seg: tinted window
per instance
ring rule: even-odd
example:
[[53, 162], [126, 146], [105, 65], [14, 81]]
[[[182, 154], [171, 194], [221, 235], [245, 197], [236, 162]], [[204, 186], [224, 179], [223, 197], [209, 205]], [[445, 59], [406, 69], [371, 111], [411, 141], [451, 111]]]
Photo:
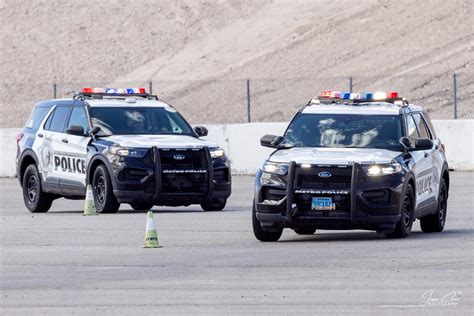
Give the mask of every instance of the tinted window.
[[427, 113], [423, 113], [423, 117], [425, 120], [425, 121], [429, 127], [431, 134], [432, 138], [435, 139], [436, 139], [436, 135], [435, 130], [432, 123], [430, 118], [428, 114]]
[[419, 138], [419, 135], [416, 126], [416, 124], [412, 116], [410, 115], [408, 115], [406, 116], [407, 120], [407, 134], [410, 139], [415, 139]]
[[92, 107], [90, 110], [91, 116], [91, 120], [93, 127], [100, 127], [104, 134], [114, 134], [118, 135], [137, 134], [168, 134], [195, 135], [188, 123], [183, 119], [181, 115], [172, 108], [154, 107]]
[[333, 114], [301, 114], [295, 118], [289, 127], [284, 137], [287, 143], [297, 147], [318, 147], [341, 148], [381, 148], [395, 150], [400, 149], [399, 140], [402, 134], [402, 129], [399, 115], [373, 115]]
[[67, 127], [74, 126], [72, 125], [82, 126], [85, 132], [87, 132], [89, 128], [86, 113], [84, 108], [82, 107], [77, 107], [77, 106], [73, 108]]
[[[69, 107], [56, 107], [56, 108], [53, 114], [52, 113], [52, 118], [50, 124], [46, 123], [46, 126], [50, 125], [49, 126], [48, 130], [59, 132], [63, 132], [64, 130], [65, 125], [70, 109]], [[49, 121], [51, 117], [47, 120]]]
[[24, 127], [32, 129], [37, 129], [47, 113], [51, 109], [48, 107], [35, 107], [31, 115], [27, 121], [26, 126]]
[[428, 128], [427, 128], [426, 124], [422, 118], [420, 114], [413, 114], [413, 117], [417, 126], [418, 131], [420, 136], [420, 138], [431, 138], [429, 132]]

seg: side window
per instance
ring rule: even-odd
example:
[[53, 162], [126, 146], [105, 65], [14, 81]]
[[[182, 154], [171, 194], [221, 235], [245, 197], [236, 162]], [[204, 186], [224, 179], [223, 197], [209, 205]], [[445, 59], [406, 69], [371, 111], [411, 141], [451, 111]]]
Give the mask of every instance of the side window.
[[413, 114], [414, 119], [417, 126], [418, 131], [420, 136], [420, 138], [426, 138], [431, 139], [431, 137], [427, 126], [423, 119], [419, 113], [415, 113], [417, 114]]
[[431, 133], [432, 139], [437, 139], [437, 138], [434, 127], [431, 120], [429, 116], [426, 112], [423, 112], [423, 115], [422, 115], [429, 128]]
[[51, 127], [51, 121], [53, 120], [54, 112], [55, 111], [57, 110], [55, 109], [50, 113], [52, 114], [49, 114], [48, 118], [44, 124], [43, 128], [48, 131]]
[[412, 116], [408, 114], [406, 117], [407, 121], [407, 129], [408, 137], [413, 140], [419, 138], [419, 135], [417, 131], [416, 124]]
[[50, 109], [49, 107], [35, 107], [33, 111], [27, 122], [25, 127], [31, 129], [38, 129], [39, 126], [43, 119]]
[[77, 106], [73, 108], [67, 127], [69, 127], [75, 125], [82, 126], [85, 132], [87, 132], [89, 128], [88, 123], [87, 116], [84, 107], [81, 107]]
[[55, 109], [54, 114], [52, 114], [48, 120], [45, 126], [48, 126], [48, 122], [51, 119], [48, 130], [58, 132], [63, 132], [64, 130], [65, 125], [70, 109], [69, 107], [60, 106]]

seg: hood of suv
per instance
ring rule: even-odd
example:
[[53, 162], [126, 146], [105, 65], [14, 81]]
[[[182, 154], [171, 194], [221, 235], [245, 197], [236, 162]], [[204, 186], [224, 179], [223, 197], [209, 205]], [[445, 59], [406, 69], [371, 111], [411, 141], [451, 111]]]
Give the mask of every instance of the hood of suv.
[[150, 148], [154, 146], [161, 148], [179, 148], [208, 147], [217, 147], [219, 146], [215, 143], [203, 140], [193, 137], [185, 135], [114, 135], [105, 138], [109, 141], [124, 147], [141, 148]]
[[287, 162], [294, 161], [297, 163], [344, 165], [351, 164], [355, 162], [362, 164], [389, 163], [397, 156], [401, 153], [399, 152], [382, 149], [366, 148], [309, 148], [295, 148], [279, 150], [272, 155], [269, 160], [275, 162]]

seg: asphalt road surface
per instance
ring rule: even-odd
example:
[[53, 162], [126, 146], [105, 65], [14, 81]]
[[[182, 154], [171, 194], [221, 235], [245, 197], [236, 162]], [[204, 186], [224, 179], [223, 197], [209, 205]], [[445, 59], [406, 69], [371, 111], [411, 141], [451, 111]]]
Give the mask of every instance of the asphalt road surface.
[[288, 229], [277, 243], [261, 243], [254, 238], [251, 227], [252, 177], [235, 176], [232, 196], [225, 211], [204, 213], [198, 207], [176, 208], [154, 207], [161, 249], [141, 249], [145, 233], [146, 213], [133, 211], [126, 205], [116, 214], [82, 217], [83, 201], [56, 200], [49, 214], [30, 214], [23, 205], [20, 188], [16, 179], [0, 179], [1, 293], [0, 314], [139, 314], [147, 312], [162, 314], [189, 313], [212, 314], [316, 314], [339, 313], [364, 314], [473, 314], [473, 239], [474, 173], [451, 173], [452, 180], [446, 229], [443, 233], [425, 234], [420, 231], [418, 221], [410, 238], [394, 240], [367, 231], [318, 231], [314, 236], [300, 236]]

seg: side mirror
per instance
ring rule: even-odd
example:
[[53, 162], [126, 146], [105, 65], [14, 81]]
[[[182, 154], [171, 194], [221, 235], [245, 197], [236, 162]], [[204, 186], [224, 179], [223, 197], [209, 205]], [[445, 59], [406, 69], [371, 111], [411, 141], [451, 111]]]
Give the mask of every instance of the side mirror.
[[69, 126], [66, 130], [67, 135], [68, 134], [80, 136], [84, 136], [85, 134], [84, 128], [82, 126], [76, 125], [71, 125], [73, 126]]
[[432, 140], [424, 138], [425, 139], [417, 139], [415, 142], [415, 150], [427, 150], [432, 149], [434, 144]]
[[200, 137], [203, 137], [208, 135], [208, 129], [206, 127], [202, 126], [195, 126], [193, 129], [196, 134]]
[[282, 143], [284, 139], [282, 136], [277, 136], [268, 134], [261, 137], [260, 142], [261, 146], [272, 148], [276, 148]]
[[408, 137], [401, 137], [399, 141], [399, 142], [402, 146], [408, 150], [412, 149], [412, 143]]
[[89, 133], [92, 135], [95, 135], [99, 133], [100, 131], [101, 133], [101, 128], [96, 126], [97, 127], [92, 128]]
[[96, 126], [97, 127], [92, 128], [89, 132], [90, 137], [94, 139], [95, 141], [96, 139], [96, 135], [102, 131], [101, 128]]

